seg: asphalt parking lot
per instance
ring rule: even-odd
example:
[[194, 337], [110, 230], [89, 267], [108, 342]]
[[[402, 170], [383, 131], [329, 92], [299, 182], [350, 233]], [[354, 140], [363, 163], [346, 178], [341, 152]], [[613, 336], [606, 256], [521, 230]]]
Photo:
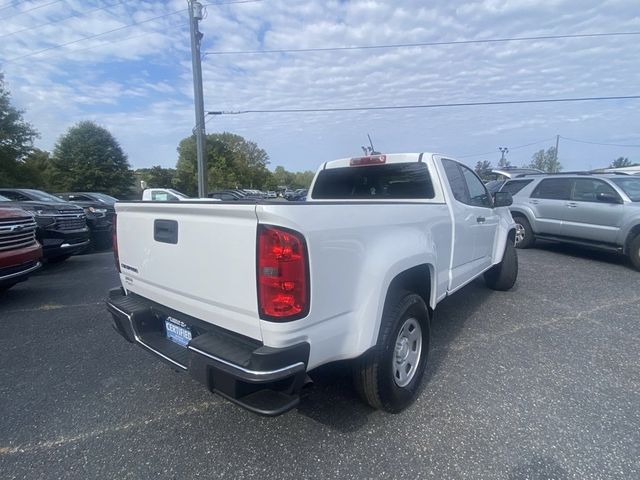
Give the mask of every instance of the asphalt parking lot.
[[111, 252], [74, 257], [61, 265], [53, 265], [0, 297], [0, 412], [0, 470], [2, 479], [27, 478], [183, 479], [188, 478], [422, 478], [561, 479], [640, 478], [640, 275], [615, 256], [550, 245], [520, 252], [520, 277], [513, 292], [492, 292], [477, 281], [440, 305], [433, 323], [433, 346], [424, 391], [416, 403], [399, 416], [372, 411], [357, 399], [343, 364], [319, 371], [315, 385], [298, 409], [278, 418], [263, 418], [243, 410], [207, 392], [205, 388], [122, 339], [112, 330], [103, 301], [107, 289], [118, 284]]

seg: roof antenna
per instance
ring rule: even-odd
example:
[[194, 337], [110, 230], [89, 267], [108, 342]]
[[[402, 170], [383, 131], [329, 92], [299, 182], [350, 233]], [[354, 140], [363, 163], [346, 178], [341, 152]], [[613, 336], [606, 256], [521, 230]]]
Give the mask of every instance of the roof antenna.
[[377, 152], [374, 147], [370, 134], [367, 134], [368, 140], [369, 138], [370, 147], [363, 147], [364, 150], [368, 150], [368, 154], [371, 155], [380, 155], [380, 152]]

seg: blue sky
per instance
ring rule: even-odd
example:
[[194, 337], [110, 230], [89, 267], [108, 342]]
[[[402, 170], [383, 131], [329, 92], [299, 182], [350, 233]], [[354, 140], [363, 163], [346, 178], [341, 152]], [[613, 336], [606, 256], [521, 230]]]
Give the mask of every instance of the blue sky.
[[[89, 118], [108, 128], [120, 141], [134, 167], [175, 166], [177, 143], [191, 132], [195, 122], [187, 14], [186, 1], [54, 0], [0, 1], [0, 65], [15, 103], [42, 134], [36, 145], [49, 150], [70, 125]], [[248, 55], [207, 55], [202, 59], [206, 110], [226, 110], [336, 107], [626, 95], [640, 95], [639, 36], [628, 36], [333, 52]], [[391, 111], [289, 114], [258, 114], [212, 117], [207, 124], [207, 132], [230, 131], [257, 142], [270, 156], [272, 168], [280, 164], [291, 170], [314, 169], [325, 160], [359, 154], [369, 132], [377, 149], [386, 152], [436, 151], [456, 156], [472, 165], [479, 160], [498, 161], [498, 146], [511, 147], [508, 157], [514, 165], [528, 163], [534, 151], [554, 145], [556, 135], [591, 142], [640, 145], [640, 100]], [[584, 33], [640, 31], [640, 11], [637, 0], [321, 1], [267, 0], [230, 5], [209, 5], [200, 29], [204, 32], [203, 52], [371, 45]], [[558, 155], [566, 170], [603, 167], [621, 155], [640, 163], [640, 148], [594, 145], [561, 139]], [[84, 38], [114, 29], [120, 30], [91, 39]], [[145, 22], [122, 29], [133, 22]]]

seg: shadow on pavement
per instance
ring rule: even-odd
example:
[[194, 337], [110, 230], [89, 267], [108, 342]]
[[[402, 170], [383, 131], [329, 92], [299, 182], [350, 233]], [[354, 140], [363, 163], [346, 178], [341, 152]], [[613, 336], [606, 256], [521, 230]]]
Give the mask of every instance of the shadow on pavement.
[[626, 256], [609, 251], [599, 250], [595, 248], [591, 248], [575, 245], [551, 242], [537, 241], [533, 248], [578, 258], [613, 264], [624, 266], [633, 269]]
[[[316, 369], [311, 376], [315, 382], [297, 408], [298, 412], [330, 428], [343, 432], [357, 431], [368, 423], [368, 417], [376, 411], [361, 400], [352, 383], [350, 362], [337, 362]], [[483, 303], [489, 299], [491, 292], [485, 285], [483, 279], [473, 282], [439, 304], [431, 324], [431, 352], [422, 388], [428, 388], [429, 381], [436, 373], [448, 355], [450, 346], [463, 329], [467, 321], [473, 317]]]

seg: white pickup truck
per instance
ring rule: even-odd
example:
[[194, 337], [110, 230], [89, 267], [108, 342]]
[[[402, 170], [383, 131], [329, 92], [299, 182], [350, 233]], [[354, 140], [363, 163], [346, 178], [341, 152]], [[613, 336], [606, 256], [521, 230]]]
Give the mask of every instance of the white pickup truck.
[[352, 359], [356, 388], [371, 406], [391, 412], [400, 412], [416, 397], [426, 366], [430, 341], [429, 322], [436, 304], [483, 273], [489, 288], [508, 291], [516, 281], [518, 265], [514, 246], [515, 225], [507, 208], [511, 203], [510, 193], [498, 192], [493, 198], [471, 168], [443, 156], [424, 153], [378, 155], [325, 162], [316, 173], [306, 202], [254, 201], [250, 202], [118, 202], [115, 253], [122, 286], [110, 291], [107, 305], [118, 333], [180, 370], [184, 370], [218, 394], [259, 414], [277, 415], [297, 406], [309, 372], [326, 363]]

